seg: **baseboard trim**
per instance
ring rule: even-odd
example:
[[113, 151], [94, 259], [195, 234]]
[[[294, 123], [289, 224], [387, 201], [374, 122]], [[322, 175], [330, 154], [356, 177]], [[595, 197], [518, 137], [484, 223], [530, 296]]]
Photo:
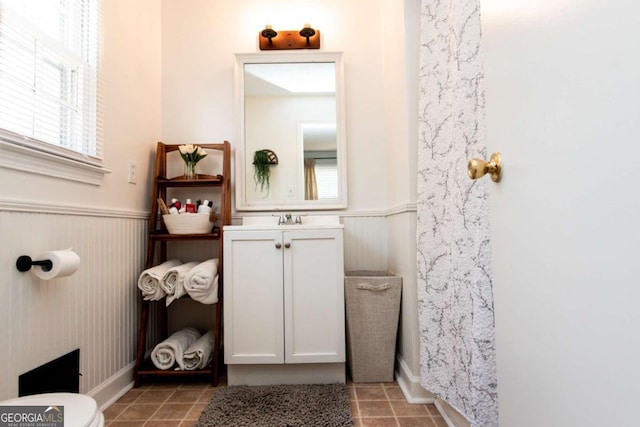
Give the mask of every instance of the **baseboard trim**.
[[434, 395], [423, 388], [420, 384], [420, 379], [412, 373], [405, 361], [404, 361], [400, 355], [396, 355], [397, 366], [396, 375], [396, 380], [408, 403], [415, 404], [425, 404], [434, 403], [436, 399]]
[[435, 405], [441, 415], [443, 419], [447, 425], [447, 427], [456, 427], [455, 423], [451, 419], [448, 414], [446, 410], [442, 405], [441, 401], [438, 398], [435, 402]]
[[133, 375], [135, 362], [132, 362], [95, 388], [86, 394], [95, 399], [100, 410], [103, 411], [114, 403], [128, 391], [133, 387]]
[[230, 386], [245, 385], [253, 386], [279, 384], [312, 384], [335, 383], [345, 383], [345, 363], [304, 363], [300, 364], [227, 364], [227, 383]]

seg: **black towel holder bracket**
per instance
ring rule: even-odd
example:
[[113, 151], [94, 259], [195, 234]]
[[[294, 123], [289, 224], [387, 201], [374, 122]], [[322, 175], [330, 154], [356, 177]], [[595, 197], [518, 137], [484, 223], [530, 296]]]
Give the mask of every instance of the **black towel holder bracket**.
[[50, 271], [53, 265], [51, 260], [41, 260], [33, 261], [31, 257], [26, 255], [23, 255], [17, 258], [16, 265], [18, 271], [23, 272], [29, 271], [33, 265], [37, 265], [42, 266], [42, 271]]

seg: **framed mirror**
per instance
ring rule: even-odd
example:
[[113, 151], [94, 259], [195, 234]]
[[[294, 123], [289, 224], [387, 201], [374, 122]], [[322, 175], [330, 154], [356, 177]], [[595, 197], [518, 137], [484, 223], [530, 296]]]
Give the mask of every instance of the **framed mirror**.
[[343, 209], [347, 207], [347, 184], [342, 53], [329, 52], [299, 52], [286, 51], [236, 54], [235, 81], [237, 144], [236, 153], [236, 210], [243, 211]]

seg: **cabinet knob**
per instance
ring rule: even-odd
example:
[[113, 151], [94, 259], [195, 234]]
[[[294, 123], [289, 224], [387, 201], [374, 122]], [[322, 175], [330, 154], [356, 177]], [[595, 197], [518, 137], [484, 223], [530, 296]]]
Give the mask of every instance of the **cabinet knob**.
[[281, 249], [282, 246], [281, 243], [276, 243], [275, 245], [276, 249]]
[[288, 242], [284, 244], [285, 248], [290, 248], [291, 244]]

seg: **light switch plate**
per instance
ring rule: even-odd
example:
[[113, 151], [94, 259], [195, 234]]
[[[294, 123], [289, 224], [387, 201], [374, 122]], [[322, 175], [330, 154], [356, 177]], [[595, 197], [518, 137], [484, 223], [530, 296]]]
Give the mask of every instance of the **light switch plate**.
[[136, 162], [133, 160], [128, 160], [128, 182], [132, 184], [136, 184], [137, 179]]

